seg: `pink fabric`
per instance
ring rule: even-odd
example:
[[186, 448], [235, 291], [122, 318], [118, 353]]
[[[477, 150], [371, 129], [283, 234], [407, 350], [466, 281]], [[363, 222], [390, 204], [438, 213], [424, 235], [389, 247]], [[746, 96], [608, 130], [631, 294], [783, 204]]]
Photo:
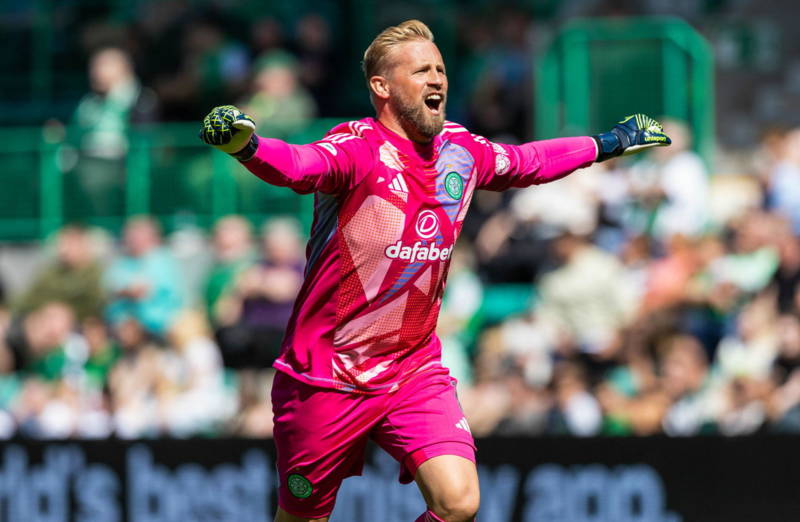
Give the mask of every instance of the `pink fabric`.
[[434, 512], [428, 510], [415, 520], [415, 522], [445, 522], [444, 520], [437, 516]]
[[[354, 394], [310, 386], [278, 371], [273, 384], [272, 397], [274, 420], [274, 438], [277, 449], [277, 466], [280, 480], [279, 505], [288, 513], [307, 518], [321, 518], [332, 513], [337, 491], [345, 477], [361, 474], [367, 441], [371, 438], [401, 464], [400, 481], [406, 483], [412, 481], [419, 465], [432, 456], [454, 454], [475, 461], [475, 445], [455, 395], [454, 379], [444, 375], [419, 376], [410, 380], [396, 392], [377, 395]], [[288, 486], [289, 477], [295, 474], [299, 475], [310, 483], [311, 493], [303, 499], [293, 495]]]
[[280, 140], [267, 138], [259, 138], [259, 145], [254, 157], [243, 164], [252, 172], [265, 181], [273, 185], [289, 187], [300, 193], [308, 193], [316, 191], [331, 192], [341, 189], [350, 175], [358, 169], [357, 159], [348, 157], [330, 158], [322, 151], [326, 150], [318, 146], [288, 144]]
[[528, 178], [523, 181], [524, 186], [529, 181], [533, 184], [539, 184], [551, 182], [562, 178], [579, 168], [588, 166], [594, 162], [597, 157], [597, 144], [591, 137], [571, 137], [554, 139], [528, 143], [516, 147], [520, 163], [527, 165], [521, 170], [527, 170], [533, 174], [532, 179]]
[[[416, 476], [418, 468], [425, 462], [435, 457], [446, 455], [452, 455], [462, 457], [475, 463], [475, 450], [474, 446], [460, 442], [447, 441], [429, 445], [421, 448], [407, 455], [402, 461], [403, 467], [401, 470], [400, 482], [405, 483], [410, 483]], [[460, 421], [462, 426], [468, 427], [465, 420]]]
[[323, 140], [306, 145], [290, 145], [278, 140], [261, 138], [255, 157], [243, 164], [263, 180], [303, 193], [315, 191], [315, 214], [308, 247], [306, 278], [296, 302], [276, 368], [310, 385], [371, 394], [391, 392], [418, 373], [448, 374], [440, 363], [441, 349], [435, 330], [451, 253], [476, 189], [501, 190], [555, 180], [593, 161], [597, 155], [593, 139], [587, 137], [558, 139], [515, 146], [495, 144], [447, 121], [442, 132], [428, 145], [416, 144], [393, 133], [376, 120], [369, 118], [336, 126]]

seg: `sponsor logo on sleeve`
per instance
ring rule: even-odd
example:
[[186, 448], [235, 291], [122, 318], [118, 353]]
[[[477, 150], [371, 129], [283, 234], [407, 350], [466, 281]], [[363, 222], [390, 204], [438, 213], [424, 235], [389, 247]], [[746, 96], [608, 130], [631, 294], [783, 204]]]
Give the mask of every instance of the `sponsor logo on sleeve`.
[[507, 151], [501, 146], [495, 143], [492, 143], [492, 147], [495, 153], [495, 171], [497, 175], [503, 175], [509, 170], [510, 166], [510, 160]]

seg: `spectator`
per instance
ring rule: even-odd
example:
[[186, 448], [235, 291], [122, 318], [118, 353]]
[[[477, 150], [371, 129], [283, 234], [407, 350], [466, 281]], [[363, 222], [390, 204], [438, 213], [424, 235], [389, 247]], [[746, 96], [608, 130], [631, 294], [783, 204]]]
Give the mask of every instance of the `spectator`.
[[78, 133], [77, 138], [79, 157], [75, 173], [77, 178], [74, 184], [67, 184], [67, 192], [65, 212], [68, 217], [76, 219], [99, 216], [112, 216], [121, 214], [123, 204], [122, 193], [118, 188], [125, 175], [125, 160], [130, 146], [128, 134], [131, 124], [147, 123], [155, 120], [157, 113], [157, 101], [151, 91], [143, 87], [137, 78], [129, 55], [121, 48], [107, 47], [96, 51], [91, 57], [89, 67], [89, 78], [92, 90], [80, 100], [73, 117], [73, 124]]
[[479, 272], [486, 281], [493, 284], [512, 283], [529, 283], [539, 275], [548, 262], [547, 255], [548, 238], [542, 232], [540, 224], [514, 212], [512, 208], [506, 209], [501, 201], [502, 195], [481, 191], [476, 193], [476, 204], [488, 203], [494, 200], [495, 207], [489, 206], [491, 215], [477, 226], [478, 230], [474, 241], [479, 262]]
[[15, 356], [7, 341], [7, 337], [10, 325], [10, 315], [0, 304], [0, 440], [8, 439], [16, 432], [16, 423], [11, 411], [14, 402], [23, 384], [23, 375], [15, 370]]
[[41, 417], [53, 395], [52, 385], [35, 377], [26, 379], [19, 394], [12, 408], [13, 415], [19, 433], [26, 437], [39, 438], [46, 438], [50, 434]]
[[253, 242], [251, 226], [247, 220], [239, 216], [228, 216], [218, 220], [213, 229], [212, 243], [214, 262], [206, 278], [204, 289], [204, 293], [207, 315], [212, 325], [216, 327], [219, 322], [217, 307], [220, 299], [234, 290], [235, 283], [241, 273], [255, 262], [256, 258], [253, 249]]
[[777, 227], [777, 232], [774, 238], [778, 253], [779, 263], [771, 282], [777, 292], [776, 296], [778, 311], [783, 314], [799, 311], [795, 299], [800, 281], [800, 243], [788, 223], [782, 223]]
[[579, 364], [569, 361], [564, 361], [556, 367], [553, 380], [554, 392], [554, 406], [550, 412], [551, 431], [555, 433], [568, 434], [585, 437], [597, 434], [601, 428], [602, 416], [600, 407], [597, 401], [589, 392], [589, 387], [585, 370]]
[[614, 257], [589, 243], [585, 238], [566, 233], [554, 243], [557, 258], [564, 264], [543, 277], [540, 284], [540, 304], [536, 314], [542, 323], [566, 336], [569, 343], [576, 345], [582, 352], [597, 353], [606, 350], [614, 338], [618, 329], [631, 319], [636, 305], [634, 298], [635, 294], [620, 262]]
[[598, 196], [606, 168], [604, 163], [598, 163], [582, 171], [580, 176], [568, 177], [556, 183], [528, 187], [515, 192], [509, 208], [520, 221], [536, 221], [551, 230], [567, 230], [576, 235], [589, 235], [596, 229], [600, 209]]
[[693, 435], [714, 430], [714, 421], [720, 406], [711, 382], [707, 360], [703, 348], [695, 338], [688, 336], [675, 336], [667, 342], [660, 360], [663, 388], [672, 403], [663, 419], [663, 429], [668, 435], [681, 436]]
[[111, 406], [113, 431], [116, 436], [127, 439], [148, 436], [156, 436], [160, 431], [157, 400], [155, 392], [159, 381], [160, 365], [162, 361], [160, 348], [150, 340], [148, 334], [137, 320], [127, 318], [116, 325], [116, 332], [122, 353], [120, 358], [108, 376], [109, 401]]
[[649, 313], [655, 310], [669, 308], [684, 303], [692, 279], [698, 270], [699, 264], [696, 245], [688, 238], [681, 235], [673, 235], [666, 242], [666, 256], [653, 262], [649, 268], [641, 310], [643, 314]]
[[[756, 380], [763, 380], [769, 377], [775, 360], [778, 354], [780, 340], [776, 312], [773, 301], [769, 295], [762, 295], [746, 304], [738, 317], [736, 333], [725, 337], [721, 342], [717, 351], [715, 369], [720, 376], [735, 379], [739, 377], [750, 377]], [[748, 383], [741, 382], [739, 388], [731, 391], [736, 395], [747, 391]]]
[[765, 400], [769, 391], [769, 382], [741, 376], [726, 383], [725, 390], [724, 403], [717, 422], [720, 433], [730, 436], [743, 435], [750, 435], [760, 430], [767, 420], [767, 410]]
[[774, 216], [759, 212], [751, 212], [733, 224], [731, 252], [712, 261], [709, 267], [710, 276], [716, 285], [731, 285], [739, 295], [753, 295], [765, 288], [773, 277], [779, 265], [779, 257], [776, 242], [779, 238], [779, 223]]
[[57, 301], [67, 304], [76, 315], [79, 321], [94, 316], [101, 317], [104, 304], [104, 297], [102, 283], [102, 267], [97, 257], [97, 247], [92, 241], [91, 233], [86, 229], [77, 225], [67, 225], [59, 231], [56, 242], [56, 259], [37, 274], [27, 291], [19, 297], [15, 304], [15, 312], [24, 315], [48, 302]]
[[270, 391], [276, 371], [268, 368], [267, 370], [253, 372], [245, 371], [239, 373], [239, 410], [230, 423], [230, 431], [238, 436], [257, 438], [271, 438], [273, 433], [273, 417]]
[[235, 367], [268, 367], [278, 355], [285, 328], [292, 312], [294, 300], [303, 282], [304, 256], [297, 223], [287, 219], [276, 219], [266, 224], [262, 236], [262, 259], [254, 266], [241, 273], [236, 283], [235, 291], [221, 299], [218, 306], [221, 327], [217, 332], [217, 338], [228, 366]]
[[106, 315], [113, 326], [117, 327], [124, 321], [130, 319], [139, 322], [147, 333], [156, 337], [163, 337], [166, 333], [182, 305], [180, 272], [170, 253], [161, 246], [161, 232], [157, 223], [149, 217], [134, 217], [126, 223], [123, 234], [124, 252], [110, 265], [105, 275], [105, 283], [109, 293], [109, 303], [106, 310]]
[[84, 384], [89, 390], [102, 391], [108, 383], [109, 374], [121, 356], [121, 349], [117, 342], [111, 338], [104, 322], [97, 317], [89, 317], [82, 322], [82, 331], [88, 350], [86, 360], [83, 366], [83, 374]]
[[169, 333], [170, 345], [174, 348], [163, 354], [158, 392], [160, 423], [168, 434], [175, 436], [186, 436], [202, 433], [217, 433], [222, 422], [232, 415], [235, 401], [225, 387], [222, 360], [217, 346], [211, 339], [208, 326], [201, 312], [184, 311], [176, 320]]
[[[244, 109], [258, 122], [258, 130], [260, 134], [268, 137], [285, 139], [291, 135], [306, 128], [316, 113], [316, 105], [310, 94], [299, 82], [297, 60], [288, 52], [281, 50], [273, 50], [260, 57], [254, 65], [254, 78], [252, 82], [251, 93], [243, 102]], [[258, 178], [252, 175], [242, 178], [240, 195], [242, 208], [251, 209], [262, 208], [270, 203], [264, 200], [265, 194], [265, 184]]]
[[800, 128], [796, 128], [787, 133], [779, 146], [772, 146], [776, 151], [777, 159], [772, 170], [769, 175], [767, 199], [769, 208], [773, 209], [789, 218], [795, 234], [800, 234]]
[[91, 438], [108, 436], [110, 432], [110, 422], [102, 391], [102, 385], [88, 379], [88, 372], [96, 362], [97, 351], [93, 349], [92, 343], [75, 331], [76, 325], [71, 309], [63, 303], [52, 302], [30, 312], [19, 324], [19, 328], [9, 336], [9, 343], [19, 356], [27, 377], [17, 397], [11, 399], [16, 404], [13, 408], [21, 433], [28, 436], [47, 438], [61, 438], [74, 436]]
[[264, 136], [284, 139], [294, 133], [304, 129], [315, 115], [316, 109], [314, 100], [299, 82], [297, 60], [286, 51], [274, 50], [260, 57], [255, 64], [255, 77], [253, 81], [253, 94], [244, 103], [245, 111], [260, 123], [258, 130]]
[[508, 392], [508, 409], [492, 433], [501, 436], [529, 436], [540, 435], [546, 432], [548, 428], [549, 416], [552, 402], [547, 389], [534, 386], [527, 380], [521, 368], [509, 368], [504, 378], [503, 384]]
[[85, 354], [85, 341], [75, 333], [76, 324], [74, 314], [68, 305], [58, 302], [48, 302], [13, 323], [8, 332], [6, 340], [15, 358], [15, 367], [39, 378], [49, 381], [55, 381], [75, 372], [76, 368], [83, 362], [82, 358]]
[[795, 433], [800, 432], [800, 319], [794, 315], [787, 315], [780, 318], [778, 325], [779, 338], [780, 342], [779, 352], [774, 364], [772, 375], [775, 388], [767, 402], [770, 419], [776, 431]]
[[595, 391], [604, 412], [604, 433], [618, 435], [652, 435], [661, 432], [662, 419], [669, 405], [669, 399], [659, 385], [654, 358], [636, 336], [635, 332], [631, 331], [626, 334], [618, 359], [622, 363], [610, 369]]
[[638, 232], [646, 232], [659, 239], [666, 239], [674, 234], [696, 237], [704, 232], [708, 224], [709, 183], [707, 170], [700, 157], [691, 150], [691, 135], [689, 129], [683, 124], [674, 120], [663, 120], [665, 132], [672, 138], [672, 145], [651, 153], [646, 161], [639, 162], [631, 168], [631, 190], [639, 213], [644, 215], [638, 220], [646, 229]]
[[459, 391], [459, 399], [473, 434], [478, 437], [486, 436], [494, 432], [500, 423], [509, 415], [513, 408], [511, 392], [504, 381], [509, 369], [505, 361], [502, 333], [498, 327], [488, 330], [482, 334], [478, 344], [479, 349], [475, 361], [474, 381], [473, 385]]

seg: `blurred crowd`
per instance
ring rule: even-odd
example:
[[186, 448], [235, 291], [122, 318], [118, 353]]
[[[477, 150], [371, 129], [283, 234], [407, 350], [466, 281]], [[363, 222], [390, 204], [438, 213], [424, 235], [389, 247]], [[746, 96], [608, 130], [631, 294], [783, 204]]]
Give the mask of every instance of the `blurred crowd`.
[[[710, 175], [703, 161], [691, 150], [691, 133], [678, 121], [664, 124], [674, 143], [633, 162], [623, 159], [596, 165], [556, 183], [503, 193], [477, 192], [454, 255], [439, 326], [445, 364], [458, 379], [461, 403], [476, 435], [598, 434], [741, 435], [765, 431], [800, 431], [800, 209], [800, 129], [770, 129], [752, 158], [752, 174], [738, 176]], [[237, 215], [219, 219], [207, 238], [198, 230], [193, 231], [206, 253], [181, 258], [181, 230], [165, 239], [156, 220], [142, 215], [128, 219], [118, 245], [103, 230], [65, 225], [50, 242], [47, 258], [25, 287], [5, 297], [0, 325], [0, 434], [36, 437], [270, 436], [272, 427], [269, 391], [282, 334], [304, 275], [303, 234], [293, 217], [272, 218], [255, 233], [252, 223]]]
[[158, 223], [145, 215], [128, 220], [118, 250], [104, 232], [75, 225], [64, 226], [52, 240], [52, 253], [24, 290], [9, 298], [0, 315], [0, 432], [5, 438], [15, 433], [31, 437], [146, 437], [166, 434], [176, 436], [234, 434], [257, 436], [271, 435], [271, 411], [267, 400], [272, 373], [268, 369], [278, 353], [283, 332], [302, 281], [304, 262], [302, 239], [297, 223], [290, 218], [270, 220], [256, 237], [249, 221], [235, 215], [218, 220], [203, 259], [211, 260], [199, 281], [190, 286], [185, 277], [189, 269], [163, 237]]
[[[460, 399], [475, 434], [666, 435], [683, 436], [706, 434], [743, 435], [761, 432], [797, 432], [800, 428], [800, 222], [793, 195], [800, 187], [800, 130], [770, 129], [751, 158], [750, 172], [739, 176], [709, 175], [704, 163], [690, 149], [691, 134], [680, 122], [667, 121], [664, 128], [674, 139], [673, 147], [658, 149], [633, 164], [619, 160], [596, 165], [561, 182], [513, 192], [473, 228], [473, 247], [460, 246], [461, 264], [476, 267], [475, 294], [507, 285], [533, 282], [529, 309], [491, 324], [485, 322], [474, 338], [473, 364], [462, 366]], [[457, 329], [445, 333], [453, 358], [467, 346]], [[499, 202], [497, 194], [477, 194], [478, 208], [486, 198]]]
[[[379, 28], [373, 17], [384, 18], [388, 16], [374, 5], [362, 12], [324, 1], [308, 2], [294, 7], [243, 0], [227, 3], [209, 1], [194, 5], [186, 1], [139, 1], [126, 16], [80, 1], [62, 11], [63, 20], [74, 20], [75, 27], [63, 36], [77, 47], [71, 51], [85, 64], [89, 79], [73, 83], [86, 83], [89, 90], [68, 122], [79, 129], [75, 141], [93, 157], [118, 158], [127, 150], [124, 131], [131, 125], [160, 121], [197, 121], [215, 105], [236, 104], [254, 117], [260, 134], [281, 139], [305, 128], [314, 117], [351, 117], [371, 110], [360, 68], [361, 53], [377, 31], [402, 19], [423, 16], [435, 31], [441, 29], [438, 42], [446, 57], [451, 77], [449, 116], [482, 134], [502, 133], [523, 138], [530, 137], [532, 57], [550, 33], [533, 31], [534, 14], [530, 9], [512, 4], [494, 7], [477, 0], [457, 13], [451, 10], [422, 12], [412, 3], [398, 6]], [[564, 16], [602, 12], [602, 6], [587, 4], [581, 8], [565, 9]], [[551, 17], [562, 10], [553, 5], [548, 11]], [[359, 20], [341, 20], [358, 14]]]
[[[612, 160], [548, 185], [501, 193], [477, 192], [454, 254], [439, 324], [444, 362], [459, 381], [459, 398], [475, 435], [741, 435], [759, 432], [800, 432], [800, 128], [769, 127], [755, 148], [724, 151], [719, 162], [736, 168], [711, 168], [692, 151], [692, 134], [680, 121], [665, 122], [674, 144], [639, 158]], [[66, 225], [44, 243], [31, 279], [11, 290], [14, 273], [0, 273], [0, 437], [106, 437], [271, 436], [272, 418], [269, 391], [282, 335], [304, 275], [303, 233], [293, 215], [256, 224], [241, 216], [224, 216], [208, 231], [178, 229], [167, 237], [153, 216], [130, 217], [119, 237], [83, 224]], [[214, 105], [236, 103], [255, 118], [261, 135], [286, 139], [317, 117], [367, 116], [368, 100], [351, 51], [359, 45], [334, 3], [318, 2], [319, 10], [264, 9], [259, 1], [211, 2], [202, 10], [186, 1], [132, 2], [128, 19], [110, 17], [91, 2], [72, 2], [58, 18], [81, 20], [75, 31], [88, 63], [88, 92], [78, 101], [68, 124], [75, 155], [62, 154], [66, 220], [82, 215], [113, 216], [125, 204], [120, 182], [128, 165], [130, 127], [161, 121], [198, 120]], [[494, 7], [476, 0], [470, 9], [450, 14], [462, 30], [436, 39], [450, 50], [448, 117], [495, 141], [512, 143], [531, 139], [532, 58], [547, 36], [545, 23], [534, 24], [535, 8]], [[754, 2], [620, 2], [576, 1], [546, 3], [553, 24], [579, 15], [664, 14], [671, 5], [689, 20], [755, 6]], [[781, 89], [797, 94], [796, 73]], [[739, 143], [753, 140], [731, 122]], [[751, 129], [750, 105], [737, 99]], [[721, 89], [721, 103], [732, 92], [738, 89]]]

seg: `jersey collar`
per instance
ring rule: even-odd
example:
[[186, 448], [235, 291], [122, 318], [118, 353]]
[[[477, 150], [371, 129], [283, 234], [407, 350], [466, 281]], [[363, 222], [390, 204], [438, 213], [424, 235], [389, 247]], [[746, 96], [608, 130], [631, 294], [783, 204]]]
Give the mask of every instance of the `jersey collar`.
[[435, 163], [441, 145], [442, 139], [441, 133], [435, 136], [431, 142], [427, 144], [420, 144], [400, 136], [376, 119], [375, 123], [385, 137], [404, 154], [414, 159], [423, 164], [430, 164]]

